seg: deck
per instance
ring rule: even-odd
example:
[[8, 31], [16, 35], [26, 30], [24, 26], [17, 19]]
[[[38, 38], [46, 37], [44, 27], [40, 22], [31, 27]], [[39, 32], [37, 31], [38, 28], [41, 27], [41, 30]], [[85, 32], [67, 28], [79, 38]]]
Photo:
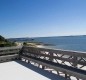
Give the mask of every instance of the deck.
[[26, 79], [35, 80], [41, 80], [39, 79], [44, 80], [86, 80], [86, 52], [69, 51], [64, 50], [52, 49], [42, 48], [32, 47], [25, 46], [21, 47], [12, 47], [4, 48], [0, 48], [0, 74], [2, 75], [0, 80], [5, 80], [6, 77], [6, 80], [11, 80], [11, 78], [16, 80], [28, 80]]
[[28, 64], [22, 61], [18, 60], [17, 61], [13, 61], [2, 63], [0, 65], [0, 73], [1, 77], [0, 75], [0, 80], [65, 80], [65, 79], [61, 77], [51, 73], [47, 71], [41, 69], [30, 64]]

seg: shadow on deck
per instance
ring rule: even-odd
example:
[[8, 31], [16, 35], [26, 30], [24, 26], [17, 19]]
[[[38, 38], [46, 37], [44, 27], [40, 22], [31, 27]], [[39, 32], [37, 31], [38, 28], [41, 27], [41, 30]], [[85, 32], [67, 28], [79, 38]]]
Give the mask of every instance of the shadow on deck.
[[50, 79], [51, 80], [68, 80], [64, 78], [55, 74], [49, 72], [37, 67], [30, 64], [26, 63], [22, 61], [17, 60], [16, 62], [23, 66], [32, 70], [35, 71], [35, 72], [40, 74]]

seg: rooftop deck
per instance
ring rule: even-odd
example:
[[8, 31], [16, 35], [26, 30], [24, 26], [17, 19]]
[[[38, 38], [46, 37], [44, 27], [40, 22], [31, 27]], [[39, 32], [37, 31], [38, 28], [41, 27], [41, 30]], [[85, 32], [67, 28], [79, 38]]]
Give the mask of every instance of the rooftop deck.
[[[14, 77], [12, 80], [14, 79], [17, 80], [21, 80], [19, 79], [24, 80], [24, 79], [27, 80], [27, 79], [34, 80], [41, 80], [39, 79], [44, 80], [86, 80], [86, 53], [84, 52], [69, 51], [61, 50], [50, 49], [42, 48], [29, 47], [24, 46], [24, 47], [20, 48], [22, 47], [1, 48], [0, 51], [0, 60], [1, 64], [0, 65], [0, 73], [2, 76], [0, 80], [5, 80], [6, 77], [8, 78], [6, 80], [11, 80], [11, 77], [11, 76]], [[31, 76], [32, 74], [33, 76], [33, 77]], [[7, 62], [10, 61], [12, 62]], [[5, 62], [7, 63], [2, 63]], [[17, 61], [14, 61], [15, 60]]]
[[28, 64], [24, 62], [17, 60], [19, 61], [13, 61], [2, 63], [0, 65], [0, 73], [1, 77], [0, 75], [0, 80], [65, 80], [65, 79], [61, 77], [54, 74], [50, 73], [47, 71], [41, 69], [30, 64]]

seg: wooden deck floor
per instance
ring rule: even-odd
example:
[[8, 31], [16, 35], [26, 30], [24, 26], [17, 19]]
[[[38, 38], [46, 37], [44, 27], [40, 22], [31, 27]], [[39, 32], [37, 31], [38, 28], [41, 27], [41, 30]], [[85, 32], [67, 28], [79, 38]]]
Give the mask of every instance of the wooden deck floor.
[[24, 63], [26, 62], [18, 61], [12, 61], [10, 62], [0, 63], [0, 80], [67, 80], [62, 77], [56, 75], [48, 72], [49, 71], [45, 71], [34, 66], [30, 64]]

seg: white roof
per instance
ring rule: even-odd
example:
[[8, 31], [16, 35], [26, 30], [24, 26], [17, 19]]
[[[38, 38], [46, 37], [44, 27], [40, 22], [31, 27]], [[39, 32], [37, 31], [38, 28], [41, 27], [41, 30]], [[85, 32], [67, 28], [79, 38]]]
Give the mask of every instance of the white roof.
[[0, 63], [0, 80], [66, 80], [64, 79], [63, 78], [48, 72], [49, 71], [45, 71], [34, 66], [30, 64], [24, 63], [26, 62], [18, 61], [12, 61], [10, 62]]

